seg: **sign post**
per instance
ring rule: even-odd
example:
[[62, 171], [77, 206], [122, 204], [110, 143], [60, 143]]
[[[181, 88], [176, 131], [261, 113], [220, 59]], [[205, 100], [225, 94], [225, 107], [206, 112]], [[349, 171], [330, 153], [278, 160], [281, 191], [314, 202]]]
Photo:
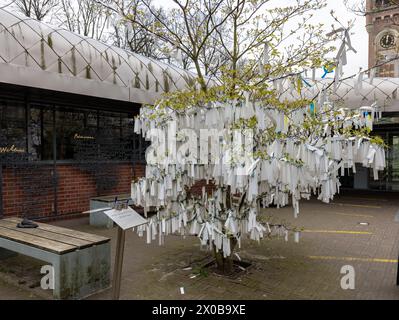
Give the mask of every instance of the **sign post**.
[[398, 287], [399, 285], [399, 256], [398, 254], [398, 258], [397, 273], [397, 283], [396, 283]]
[[142, 217], [135, 211], [129, 207], [121, 210], [115, 209], [103, 212], [112, 220], [118, 225], [118, 230], [116, 251], [113, 278], [113, 300], [119, 300], [120, 294], [121, 281], [122, 273], [124, 252], [125, 240], [125, 236], [126, 230], [142, 225], [147, 224], [147, 220]]
[[124, 254], [125, 238], [125, 233], [126, 231], [119, 226], [118, 227], [117, 244], [116, 248], [116, 252], [114, 268], [113, 281], [113, 300], [119, 300], [120, 292], [121, 280], [123, 261]]

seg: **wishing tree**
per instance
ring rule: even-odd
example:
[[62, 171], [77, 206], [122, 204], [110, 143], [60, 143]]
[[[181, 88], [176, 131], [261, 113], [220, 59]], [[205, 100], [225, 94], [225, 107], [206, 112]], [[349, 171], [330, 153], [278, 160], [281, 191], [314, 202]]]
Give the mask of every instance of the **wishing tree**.
[[[172, 102], [178, 95], [154, 107], [143, 108], [135, 123], [135, 130], [152, 143], [147, 152], [146, 176], [132, 184], [132, 198], [135, 203], [158, 213], [149, 218], [149, 224], [145, 227], [148, 242], [157, 238], [162, 245], [164, 235], [178, 233], [185, 235], [197, 235], [202, 243], [214, 251], [218, 266], [225, 272], [230, 272], [232, 265], [232, 256], [234, 248], [241, 245], [241, 239], [246, 236], [257, 241], [269, 235], [277, 234], [288, 236], [288, 229], [283, 225], [272, 225], [267, 222], [263, 223], [257, 220], [261, 205], [267, 207], [273, 204], [279, 207], [292, 204], [295, 216], [299, 214], [299, 199], [308, 199], [314, 193], [319, 200], [328, 203], [340, 189], [339, 177], [349, 168], [356, 172], [355, 164], [359, 163], [374, 170], [374, 177], [378, 180], [378, 171], [385, 168], [385, 153], [381, 140], [369, 136], [373, 121], [380, 114], [374, 106], [357, 110], [339, 109], [326, 100], [318, 109], [306, 99], [293, 102], [278, 102], [272, 98], [272, 91], [267, 94], [268, 98], [258, 96], [259, 88], [247, 91], [242, 93], [243, 99], [221, 100], [217, 89], [207, 93], [207, 102], [189, 103], [182, 107]], [[200, 181], [212, 186], [211, 191], [198, 194], [191, 192], [191, 188]], [[294, 229], [296, 242], [299, 234]]]
[[[339, 177], [347, 170], [356, 171], [356, 162], [372, 169], [377, 180], [379, 171], [385, 168], [384, 144], [381, 139], [370, 135], [374, 121], [381, 115], [376, 105], [351, 110], [329, 98], [339, 87], [342, 75], [342, 67], [347, 63], [346, 50], [355, 51], [351, 45], [348, 28], [335, 29], [325, 37], [321, 27], [308, 24], [305, 18], [287, 36], [285, 23], [322, 7], [323, 1], [296, 1], [294, 6], [272, 8], [260, 13], [269, 1], [223, 1], [219, 0], [182, 3], [176, 0], [177, 8], [173, 17], [182, 16], [185, 23], [176, 24], [176, 30], [171, 30], [170, 15], [153, 12], [149, 3], [141, 1], [157, 20], [156, 26], [147, 29], [133, 14], [121, 13], [135, 26], [143, 28], [152, 35], [174, 46], [192, 60], [198, 75], [198, 84], [185, 91], [170, 93], [154, 106], [144, 106], [135, 120], [135, 132], [151, 142], [147, 153], [145, 177], [132, 182], [132, 199], [135, 204], [154, 214], [148, 216], [148, 225], [139, 227], [138, 234], [146, 233], [148, 243], [157, 239], [161, 245], [168, 234], [194, 235], [214, 253], [218, 267], [223, 273], [231, 273], [233, 265], [233, 253], [245, 237], [256, 241], [274, 235], [289, 237], [289, 232], [294, 232], [296, 242], [300, 239], [298, 230], [260, 219], [261, 209], [274, 205], [278, 207], [292, 205], [295, 217], [299, 214], [299, 201], [315, 195], [323, 202], [329, 202], [340, 189]], [[328, 85], [320, 85], [315, 76], [315, 70], [323, 67], [326, 76], [330, 73], [335, 75]], [[326, 55], [335, 50], [328, 44], [341, 36], [341, 45], [335, 58], [327, 60]], [[210, 52], [219, 52], [209, 65], [200, 61], [210, 56]], [[296, 93], [296, 99], [284, 99], [284, 89]], [[294, 42], [283, 45], [293, 35], [299, 35]], [[202, 192], [194, 192], [193, 186], [202, 185]], [[311, 80], [305, 76], [308, 71], [312, 72]], [[357, 76], [361, 85], [362, 73]], [[199, 8], [204, 16], [198, 16]], [[304, 91], [314, 93], [305, 96]]]

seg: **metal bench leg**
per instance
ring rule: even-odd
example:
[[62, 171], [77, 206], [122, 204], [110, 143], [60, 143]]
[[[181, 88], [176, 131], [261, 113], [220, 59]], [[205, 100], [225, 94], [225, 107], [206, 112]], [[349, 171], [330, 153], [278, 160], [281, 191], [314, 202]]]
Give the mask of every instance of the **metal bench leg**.
[[54, 275], [55, 281], [54, 286], [54, 290], [53, 294], [55, 299], [73, 299], [75, 293], [76, 287], [74, 283], [74, 273], [76, 269], [76, 262], [77, 256], [76, 252], [72, 252], [67, 254], [62, 255], [58, 255], [57, 260], [53, 263], [54, 271]]
[[83, 298], [110, 286], [110, 242], [103, 244], [94, 246], [78, 251], [77, 262], [77, 268], [75, 277], [79, 282], [79, 292], [77, 298]]
[[55, 275], [55, 279], [54, 298], [59, 299], [81, 299], [100, 290], [110, 287], [110, 242], [107, 243], [76, 251], [59, 256], [59, 261], [53, 263]]
[[99, 245], [93, 246], [93, 259], [92, 263], [94, 267], [92, 271], [93, 273], [93, 279], [95, 283], [95, 287], [99, 290], [105, 289], [110, 287], [111, 283], [111, 263], [110, 265], [111, 257], [111, 243], [110, 242]]

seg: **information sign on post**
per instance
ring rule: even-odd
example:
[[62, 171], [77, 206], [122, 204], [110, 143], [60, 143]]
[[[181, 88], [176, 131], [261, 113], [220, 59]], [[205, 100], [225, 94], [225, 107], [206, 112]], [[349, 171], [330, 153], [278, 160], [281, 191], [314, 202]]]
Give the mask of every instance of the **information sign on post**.
[[120, 295], [121, 279], [123, 262], [125, 239], [125, 233], [127, 229], [130, 229], [147, 223], [147, 220], [140, 215], [134, 210], [129, 207], [120, 210], [116, 209], [109, 210], [104, 212], [109, 218], [117, 224], [118, 228], [117, 246], [116, 249], [115, 263], [113, 279], [113, 299], [118, 300]]

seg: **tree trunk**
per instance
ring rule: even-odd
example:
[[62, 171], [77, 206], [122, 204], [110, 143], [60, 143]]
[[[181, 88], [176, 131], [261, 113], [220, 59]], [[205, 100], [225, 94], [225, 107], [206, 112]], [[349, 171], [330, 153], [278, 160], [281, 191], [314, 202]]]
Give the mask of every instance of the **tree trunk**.
[[214, 247], [213, 246], [214, 255], [216, 262], [218, 271], [222, 274], [225, 275], [233, 274], [234, 270], [233, 257], [233, 253], [237, 243], [237, 239], [233, 238], [231, 240], [230, 238], [231, 255], [225, 258], [223, 254], [223, 251], [220, 251], [216, 252], [216, 248]]
[[[225, 275], [233, 274], [234, 270], [233, 255], [237, 242], [236, 238], [230, 238], [230, 252], [231, 252], [230, 256], [224, 257], [223, 251], [220, 251], [216, 252], [216, 248], [217, 247], [213, 246], [214, 255], [216, 262], [218, 271], [222, 274]], [[231, 209], [233, 205], [232, 201], [231, 188], [229, 185], [226, 190], [226, 208], [224, 209]]]

